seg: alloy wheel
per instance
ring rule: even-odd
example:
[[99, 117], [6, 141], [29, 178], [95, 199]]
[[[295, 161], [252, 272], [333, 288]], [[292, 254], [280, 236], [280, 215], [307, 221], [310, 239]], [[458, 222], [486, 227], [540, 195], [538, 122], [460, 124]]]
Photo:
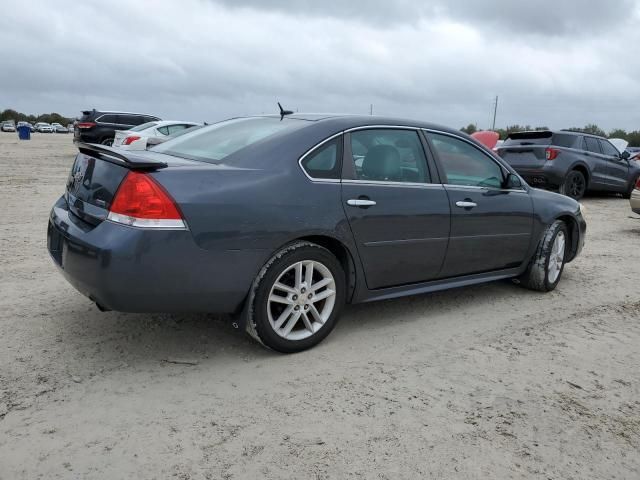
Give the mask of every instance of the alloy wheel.
[[302, 340], [318, 332], [328, 320], [334, 308], [336, 299], [336, 285], [335, 280], [330, 270], [320, 262], [313, 260], [304, 260], [295, 263], [286, 268], [278, 277], [270, 291], [267, 302], [267, 311], [268, 319], [274, 332], [279, 336], [288, 340]]
[[581, 174], [577, 173], [570, 176], [569, 182], [569, 195], [574, 198], [581, 198], [584, 194], [585, 187], [586, 187], [584, 178]]
[[547, 267], [548, 279], [549, 283], [555, 283], [559, 276], [563, 266], [564, 261], [566, 241], [564, 231], [559, 231], [554, 241], [551, 251]]

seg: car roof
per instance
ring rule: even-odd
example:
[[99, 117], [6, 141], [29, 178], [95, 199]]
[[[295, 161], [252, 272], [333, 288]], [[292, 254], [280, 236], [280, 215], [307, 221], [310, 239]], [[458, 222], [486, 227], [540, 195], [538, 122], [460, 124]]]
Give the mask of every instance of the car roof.
[[84, 110], [80, 111], [85, 115], [92, 114], [92, 113], [99, 114], [123, 114], [134, 115], [147, 116], [155, 118], [159, 118], [158, 116], [150, 114], [144, 113], [131, 112], [121, 111], [117, 111], [101, 110], [93, 109], [91, 110]]
[[[312, 122], [316, 124], [331, 125], [341, 129], [346, 129], [355, 128], [363, 126], [402, 126], [427, 129], [431, 129], [455, 134], [465, 136], [463, 132], [455, 129], [434, 123], [414, 119], [400, 118], [387, 116], [346, 114], [318, 113], [297, 113], [287, 115], [283, 118], [289, 120], [298, 120]], [[273, 118], [280, 118], [279, 114], [273, 115], [257, 115], [246, 118], [258, 118], [262, 117]]]
[[156, 124], [153, 128], [170, 125], [179, 124], [187, 124], [200, 125], [199, 123], [191, 121], [183, 121], [163, 120], [157, 120], [159, 121], [146, 122], [149, 123], [156, 123]]

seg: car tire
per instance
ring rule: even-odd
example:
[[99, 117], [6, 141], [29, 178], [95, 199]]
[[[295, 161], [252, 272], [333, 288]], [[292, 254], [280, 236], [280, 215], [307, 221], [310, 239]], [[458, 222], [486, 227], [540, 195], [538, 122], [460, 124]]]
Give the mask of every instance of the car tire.
[[635, 188], [636, 183], [637, 183], [640, 178], [640, 175], [632, 180], [629, 187], [626, 192], [625, 191], [622, 195], [624, 199], [630, 199], [632, 195], [632, 193]]
[[112, 146], [114, 138], [106, 138], [102, 140], [101, 144], [107, 146]]
[[249, 313], [246, 327], [249, 334], [255, 339], [267, 347], [282, 353], [293, 353], [303, 351], [316, 345], [324, 339], [334, 328], [345, 301], [346, 289], [345, 273], [338, 259], [328, 250], [312, 242], [301, 241], [290, 244], [279, 251], [263, 266], [254, 282], [249, 299]]
[[533, 257], [528, 265], [526, 270], [518, 279], [519, 283], [523, 286], [530, 289], [538, 291], [546, 292], [554, 290], [559, 282], [564, 268], [567, 250], [569, 245], [569, 238], [567, 226], [563, 221], [557, 220], [547, 227]]
[[578, 170], [572, 170], [567, 175], [563, 183], [560, 188], [560, 193], [566, 196], [568, 196], [576, 200], [580, 200], [586, 192], [587, 188], [587, 181], [583, 173]]

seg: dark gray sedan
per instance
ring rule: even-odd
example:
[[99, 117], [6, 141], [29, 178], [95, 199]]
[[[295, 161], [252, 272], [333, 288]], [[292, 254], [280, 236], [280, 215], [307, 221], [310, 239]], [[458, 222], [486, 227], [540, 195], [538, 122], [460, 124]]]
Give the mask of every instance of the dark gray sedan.
[[146, 152], [125, 152], [102, 146], [81, 144], [64, 193], [52, 208], [48, 230], [48, 250], [66, 279], [101, 308], [132, 312], [212, 312], [233, 314], [238, 324], [263, 344], [282, 352], [295, 352], [314, 346], [331, 332], [344, 304], [379, 300], [509, 278], [537, 291], [551, 291], [558, 284], [565, 264], [575, 258], [583, 246], [586, 227], [579, 203], [571, 198], [529, 187], [504, 161], [463, 133], [433, 124], [377, 117], [304, 115], [236, 118], [190, 132]]

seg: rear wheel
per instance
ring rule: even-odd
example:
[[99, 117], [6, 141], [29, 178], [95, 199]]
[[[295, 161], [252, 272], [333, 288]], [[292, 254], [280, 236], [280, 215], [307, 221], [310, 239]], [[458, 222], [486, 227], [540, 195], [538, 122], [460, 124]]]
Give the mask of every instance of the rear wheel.
[[578, 200], [584, 196], [587, 186], [587, 182], [583, 173], [578, 170], [572, 170], [567, 175], [560, 189], [560, 193], [575, 199]]
[[247, 327], [248, 333], [266, 346], [283, 353], [291, 353], [301, 351], [314, 346], [325, 338], [334, 327], [345, 300], [345, 275], [340, 263], [334, 255], [324, 248], [309, 242], [297, 242], [284, 248], [273, 257], [260, 272], [254, 284], [254, 295]]
[[530, 289], [546, 292], [555, 289], [560, 280], [564, 268], [567, 248], [569, 241], [568, 231], [564, 222], [557, 220], [547, 228], [541, 241], [533, 257], [524, 274], [518, 279], [522, 285]]

